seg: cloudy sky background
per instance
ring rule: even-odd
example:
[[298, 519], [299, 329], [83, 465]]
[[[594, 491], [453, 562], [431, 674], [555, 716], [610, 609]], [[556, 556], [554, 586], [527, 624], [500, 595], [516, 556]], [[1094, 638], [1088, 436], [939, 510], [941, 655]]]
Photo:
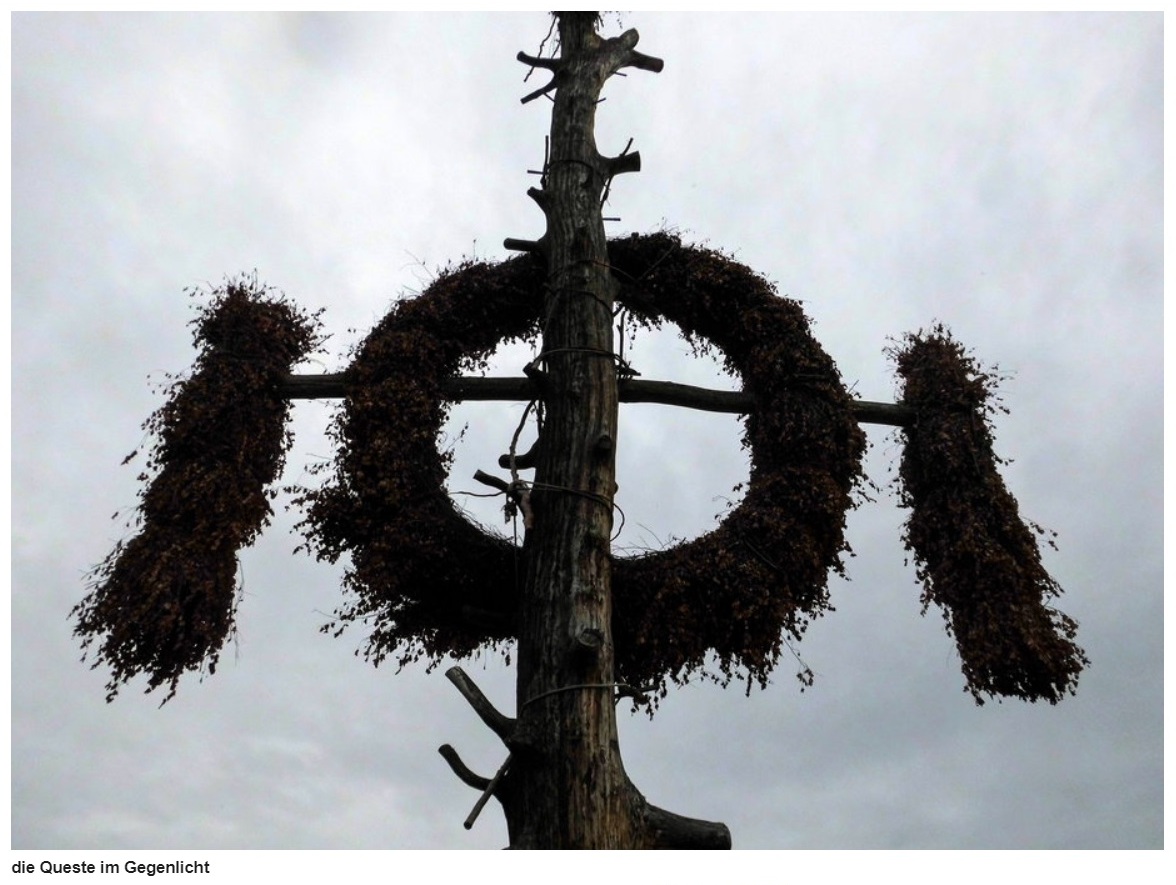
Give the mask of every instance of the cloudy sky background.
[[[677, 228], [689, 240], [725, 249], [802, 301], [849, 385], [865, 399], [894, 400], [887, 340], [942, 319], [982, 360], [1008, 373], [996, 435], [1006, 478], [1026, 517], [1057, 531], [1060, 550], [1044, 552], [1093, 665], [1060, 706], [971, 702], [937, 610], [920, 617], [919, 588], [899, 540], [904, 515], [888, 490], [850, 516], [850, 581], [832, 581], [835, 611], [816, 623], [798, 649], [817, 681], [802, 694], [787, 652], [767, 691], [695, 685], [671, 694], [654, 720], [619, 712], [625, 768], [650, 801], [680, 813], [728, 823], [737, 848], [1155, 848], [1163, 845], [1162, 248], [1162, 19], [1157, 15], [812, 16], [608, 14], [604, 34], [638, 27], [641, 50], [666, 60], [662, 74], [635, 71], [606, 85], [596, 138], [603, 154], [618, 154], [631, 136], [645, 168], [613, 183], [612, 233]], [[144, 442], [140, 424], [161, 402], [154, 383], [191, 365], [191, 303], [182, 290], [250, 270], [310, 309], [325, 308], [330, 351], [301, 371], [333, 371], [396, 298], [425, 288], [438, 267], [466, 256], [501, 260], [503, 237], [538, 238], [543, 216], [524, 194], [542, 160], [551, 104], [517, 100], [540, 84], [513, 55], [538, 50], [549, 20], [541, 12], [511, 15], [17, 15], [13, 20], [12, 846], [18, 848], [498, 848], [507, 838], [495, 803], [468, 833], [460, 825], [478, 796], [450, 773], [435, 748], [449, 741], [475, 770], [492, 775], [505, 751], [438, 671], [374, 669], [355, 657], [360, 631], [333, 640], [317, 631], [339, 602], [339, 570], [294, 554], [296, 513], [283, 513], [241, 561], [240, 639], [211, 679], [188, 678], [168, 705], [131, 687], [106, 705], [105, 674], [82, 665], [66, 614], [85, 592], [83, 577], [123, 533], [110, 514], [136, 503], [138, 466], [118, 463]], [[629, 547], [704, 533], [746, 471], [737, 419], [645, 404], [622, 407], [618, 473]], [[521, 405], [457, 406], [451, 430], [467, 427], [450, 486], [461, 491], [508, 446]], [[628, 356], [644, 377], [732, 386], [668, 332], [636, 341]], [[335, 404], [299, 402], [286, 482], [310, 482], [305, 467], [332, 454], [323, 432]], [[500, 709], [513, 714], [513, 674], [492, 655], [464, 666]], [[892, 431], [870, 428], [869, 477], [886, 487], [902, 450]], [[481, 520], [504, 529], [494, 504], [460, 498]], [[504, 353], [496, 372], [518, 375], [526, 354]]]

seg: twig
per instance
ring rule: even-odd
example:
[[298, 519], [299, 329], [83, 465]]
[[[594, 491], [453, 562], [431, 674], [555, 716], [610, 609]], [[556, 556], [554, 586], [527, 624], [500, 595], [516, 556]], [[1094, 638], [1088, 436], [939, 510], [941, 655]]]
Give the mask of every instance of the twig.
[[494, 776], [487, 784], [481, 795], [465, 821], [463, 823], [464, 829], [471, 829], [478, 816], [507, 771], [512, 757], [508, 754], [507, 758]]
[[451, 769], [462, 782], [476, 789], [484, 790], [490, 785], [491, 780], [476, 774], [469, 769], [460, 758], [455, 749], [450, 744], [445, 744], [438, 748], [439, 752], [449, 765]]
[[504, 743], [508, 743], [514, 734], [516, 721], [512, 718], [500, 713], [470, 679], [459, 666], [454, 666], [447, 671], [445, 675], [455, 686], [481, 719]]

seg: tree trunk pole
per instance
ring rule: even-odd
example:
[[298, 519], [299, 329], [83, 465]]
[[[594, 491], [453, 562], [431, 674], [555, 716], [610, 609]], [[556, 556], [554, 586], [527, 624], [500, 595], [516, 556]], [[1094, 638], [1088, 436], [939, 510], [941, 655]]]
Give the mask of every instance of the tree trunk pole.
[[596, 100], [617, 59], [601, 49], [592, 12], [559, 14], [560, 60], [552, 117], [549, 158], [543, 191], [530, 191], [548, 220], [543, 245], [548, 268], [543, 345], [547, 377], [544, 421], [531, 497], [535, 525], [526, 538], [527, 572], [521, 608], [517, 690], [518, 714], [518, 795], [522, 797], [522, 824], [515, 848], [623, 848], [634, 844], [632, 794], [619, 754], [614, 707], [610, 545], [618, 405], [611, 325], [615, 286], [610, 274], [599, 200], [607, 180], [606, 161], [595, 151], [594, 128]]
[[[600, 203], [613, 175], [639, 168], [638, 157], [606, 158], [597, 153], [594, 137], [595, 110], [604, 81], [624, 65], [660, 70], [661, 62], [635, 52], [636, 30], [606, 41], [596, 36], [594, 13], [559, 13], [560, 59], [520, 59], [552, 70], [555, 90], [549, 156], [541, 190], [528, 191], [546, 214], [547, 231], [536, 246], [547, 261], [542, 347], [544, 418], [536, 453], [536, 474], [530, 498], [534, 521], [525, 538], [527, 568], [520, 609], [516, 724], [510, 742], [511, 762], [499, 788], [513, 848], [563, 848], [730, 847], [727, 827], [673, 815], [648, 805], [627, 777], [621, 759], [616, 725], [611, 566], [618, 396], [613, 340], [613, 308], [617, 287], [610, 271]], [[551, 92], [545, 87], [526, 99]]]

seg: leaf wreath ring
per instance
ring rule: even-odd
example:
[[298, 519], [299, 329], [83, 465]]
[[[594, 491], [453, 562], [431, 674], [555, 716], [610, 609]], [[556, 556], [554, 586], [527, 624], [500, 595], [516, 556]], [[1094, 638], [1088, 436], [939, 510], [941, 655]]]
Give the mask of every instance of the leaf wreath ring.
[[[617, 679], [635, 685], [653, 683], [664, 697], [667, 679], [680, 684], [698, 672], [726, 685], [735, 674], [765, 684], [778, 658], [784, 634], [798, 639], [811, 619], [828, 609], [828, 571], [841, 571], [846, 513], [852, 504], [865, 442], [835, 364], [810, 334], [808, 320], [797, 302], [779, 296], [765, 279], [720, 253], [687, 246], [668, 233], [611, 240], [608, 259], [619, 284], [618, 302], [642, 326], [673, 322], [698, 353], [716, 349], [756, 402], [741, 439], [752, 463], [745, 496], [712, 531], [692, 541], [637, 557], [613, 560], [614, 636]], [[538, 333], [546, 274], [539, 259], [527, 254], [498, 264], [467, 263], [443, 272], [418, 298], [398, 302], [361, 345], [346, 374], [349, 392], [331, 430], [340, 451], [327, 484], [303, 494], [309, 543], [321, 560], [352, 556], [345, 582], [351, 597], [324, 631], [338, 632], [357, 620], [370, 630], [365, 656], [377, 664], [391, 655], [402, 665], [421, 658], [461, 657], [514, 638], [522, 553], [514, 544], [475, 525], [462, 515], [443, 487], [452, 455], [438, 451], [437, 440], [448, 411], [441, 382], [483, 367], [500, 342], [533, 338]]]

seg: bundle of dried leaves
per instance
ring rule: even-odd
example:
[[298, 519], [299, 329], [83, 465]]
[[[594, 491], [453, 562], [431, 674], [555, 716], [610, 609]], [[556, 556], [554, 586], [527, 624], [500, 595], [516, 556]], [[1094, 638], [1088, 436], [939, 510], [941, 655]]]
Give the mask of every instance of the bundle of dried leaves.
[[923, 586], [924, 611], [933, 602], [942, 607], [948, 632], [955, 637], [968, 690], [980, 704], [986, 697], [1005, 696], [1055, 703], [1076, 689], [1078, 674], [1090, 662], [1074, 641], [1077, 624], [1045, 602], [1062, 591], [1043, 566], [1036, 537], [1045, 533], [1039, 526], [1020, 520], [1017, 503], [999, 476], [989, 420], [997, 407], [994, 375], [984, 372], [945, 328], [939, 325], [928, 333], [910, 334], [890, 352], [902, 381], [902, 400], [918, 413], [914, 424], [905, 430], [906, 442], [899, 473], [901, 501], [912, 510], [904, 532], [904, 545], [913, 553]]
[[[681, 682], [702, 669], [711, 651], [717, 654], [723, 684], [739, 669], [763, 683], [778, 659], [783, 631], [799, 638], [809, 618], [828, 608], [827, 577], [846, 549], [843, 529], [865, 442], [834, 364], [813, 339], [799, 304], [777, 296], [766, 281], [722, 254], [684, 246], [672, 235], [621, 238], [610, 243], [610, 261], [621, 287], [620, 302], [647, 324], [673, 321], [696, 347], [722, 350], [728, 370], [756, 395], [757, 412], [747, 423], [743, 444], [752, 454], [748, 494], [714, 532], [687, 544], [614, 564], [614, 635], [618, 676], [633, 684], [656, 684], [664, 695], [666, 679]], [[446, 408], [440, 382], [482, 364], [500, 341], [536, 335], [543, 305], [544, 268], [526, 256], [499, 264], [464, 264], [440, 276], [420, 297], [399, 303], [363, 344], [347, 374], [350, 391], [333, 431], [339, 450], [333, 476], [323, 488], [304, 493], [306, 537], [318, 556], [332, 561], [349, 552], [352, 563], [345, 580], [352, 598], [327, 631], [361, 620], [370, 631], [366, 656], [377, 664], [392, 654], [400, 665], [426, 656], [434, 663], [443, 655], [461, 656], [514, 636], [522, 550], [465, 520], [443, 489], [449, 458], [436, 447]]]
[[[614, 635], [618, 679], [655, 688], [657, 697], [700, 672], [725, 685], [736, 675], [765, 685], [787, 636], [799, 640], [811, 618], [828, 610], [828, 573], [841, 572], [846, 512], [853, 506], [865, 441], [834, 363], [813, 338], [803, 310], [750, 270], [718, 252], [688, 247], [670, 234], [613, 240], [609, 252], [622, 306], [642, 325], [676, 324], [697, 353], [714, 349], [757, 404], [741, 440], [752, 461], [746, 496], [713, 531], [691, 542], [614, 562]], [[444, 490], [452, 454], [437, 447], [448, 409], [442, 390], [445, 380], [483, 367], [500, 342], [534, 338], [540, 330], [546, 274], [541, 262], [528, 255], [499, 264], [465, 263], [443, 273], [421, 297], [399, 302], [359, 348], [346, 375], [349, 393], [331, 429], [339, 454], [323, 487], [301, 491], [307, 545], [323, 560], [351, 556], [345, 582], [350, 597], [325, 632], [361, 621], [370, 631], [365, 655], [375, 663], [460, 656], [514, 638], [524, 550], [468, 521]], [[91, 572], [91, 591], [73, 611], [84, 649], [100, 638], [96, 663], [112, 667], [107, 699], [136, 674], [148, 675], [148, 691], [167, 684], [170, 698], [184, 671], [214, 669], [236, 613], [235, 556], [269, 520], [272, 491], [290, 444], [280, 381], [320, 342], [319, 323], [248, 279], [218, 289], [194, 322], [199, 355], [192, 377], [172, 383], [169, 401], [144, 424], [156, 438], [137, 515], [141, 531]], [[1026, 526], [997, 472], [990, 427], [994, 383], [940, 327], [891, 350], [904, 384], [902, 400], [916, 410], [900, 469], [902, 502], [913, 510], [903, 540], [916, 557], [925, 603], [942, 605], [972, 694], [1059, 701], [1088, 661], [1073, 641], [1076, 623], [1044, 603], [1061, 591], [1042, 567], [1032, 525]], [[704, 670], [713, 653], [720, 673]]]
[[298, 501], [305, 509], [304, 530], [309, 548], [320, 558], [333, 562], [348, 553], [351, 561], [344, 580], [351, 599], [322, 630], [339, 634], [348, 623], [362, 622], [370, 632], [365, 656], [377, 665], [392, 653], [400, 666], [428, 655], [434, 662], [445, 654], [461, 657], [514, 635], [510, 621], [517, 606], [516, 553], [510, 541], [483, 531], [460, 513], [444, 489], [452, 454], [437, 447], [449, 406], [441, 392], [442, 380], [481, 368], [500, 341], [534, 336], [545, 274], [537, 261], [524, 256], [502, 264], [466, 263], [443, 272], [420, 297], [399, 301], [362, 344], [345, 374], [349, 392], [330, 432], [338, 445], [330, 479], [321, 489], [304, 490]]
[[141, 493], [135, 524], [142, 528], [129, 542], [122, 542], [89, 576], [90, 592], [72, 611], [84, 650], [99, 640], [94, 666], [110, 665], [107, 700], [114, 698], [121, 686], [140, 673], [148, 675], [148, 692], [166, 684], [170, 700], [183, 673], [190, 670], [214, 670], [223, 644], [232, 631], [236, 604], [236, 552], [252, 541], [271, 516], [269, 485], [279, 477], [290, 442], [285, 425], [289, 407], [278, 386], [290, 369], [320, 343], [318, 316], [307, 316], [250, 278], [241, 278], [215, 291], [193, 321], [198, 356], [190, 378], [172, 380], [168, 401], [143, 424], [156, 441], [140, 481], [151, 480]]
[[[652, 325], [673, 321], [697, 351], [715, 349], [723, 355], [725, 368], [755, 399], [755, 412], [746, 419], [742, 444], [751, 457], [746, 495], [713, 532], [667, 550], [616, 563], [614, 632], [618, 670], [629, 682], [655, 682], [664, 696], [666, 678], [679, 683], [702, 671], [712, 651], [721, 669], [715, 680], [725, 685], [736, 675], [765, 684], [777, 661], [785, 634], [799, 640], [811, 618], [829, 609], [827, 582], [830, 571], [842, 572], [841, 554], [850, 552], [844, 537], [846, 512], [852, 507], [866, 439], [851, 412], [851, 400], [834, 363], [810, 333], [808, 320], [798, 302], [777, 295], [772, 285], [746, 267], [715, 251], [686, 247], [668, 234], [620, 239], [610, 244], [610, 259], [622, 283], [621, 302]], [[812, 676], [806, 668], [799, 675], [806, 685]]]

